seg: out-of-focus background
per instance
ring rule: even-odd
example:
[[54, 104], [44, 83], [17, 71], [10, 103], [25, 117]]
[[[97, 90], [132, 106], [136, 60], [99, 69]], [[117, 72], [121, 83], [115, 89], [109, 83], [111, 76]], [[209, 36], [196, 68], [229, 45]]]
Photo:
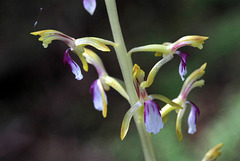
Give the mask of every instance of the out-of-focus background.
[[[129, 109], [129, 105], [118, 93], [111, 89], [107, 94], [109, 103], [108, 108], [108, 115], [105, 120], [100, 113], [93, 108], [92, 97], [89, 93], [89, 87], [97, 77], [95, 69], [91, 66], [88, 73], [83, 71], [84, 79], [80, 81], [75, 80], [68, 65], [64, 66], [62, 61], [63, 55], [67, 47], [63, 42], [55, 41], [46, 49], [43, 48], [37, 37], [29, 34], [30, 32], [45, 29], [55, 29], [76, 38], [88, 36], [93, 36], [113, 40], [103, 0], [97, 0], [97, 9], [92, 17], [85, 11], [81, 0], [47, 0], [22, 1], [12, 0], [1, 0], [0, 5], [0, 155], [0, 160], [5, 161], [135, 161], [144, 160], [138, 135], [133, 120], [129, 131], [124, 141], [120, 141], [120, 127], [125, 112]], [[240, 160], [239, 154], [240, 146], [240, 127], [239, 123], [240, 101], [240, 74], [239, 70], [240, 58], [240, 0], [203, 0], [199, 1], [185, 0], [146, 0], [124, 1], [117, 0], [121, 25], [128, 50], [137, 46], [175, 41], [184, 35], [201, 35], [210, 37], [206, 42], [202, 51], [195, 48], [185, 47], [180, 50], [190, 54], [188, 61], [188, 75], [204, 63], [208, 63], [204, 77], [206, 85], [191, 92], [188, 99], [197, 104], [201, 112], [197, 125], [197, 132], [193, 135], [187, 135], [187, 123], [188, 109], [183, 120], [183, 129], [184, 139], [182, 143], [178, 142], [175, 130], [176, 113], [172, 112], [164, 128], [159, 134], [152, 136], [155, 149], [158, 160], [167, 161], [199, 161], [209, 149], [220, 142], [224, 143], [223, 152], [218, 161], [233, 161]], [[153, 85], [148, 90], [148, 94], [155, 93], [162, 94], [172, 99], [178, 96], [183, 83], [178, 73], [179, 57], [175, 55], [175, 58], [160, 70]], [[115, 77], [122, 79], [115, 52], [107, 53], [98, 52], [109, 74]], [[154, 57], [154, 53], [135, 53], [133, 57], [134, 62], [140, 65], [147, 74], [159, 58]], [[72, 54], [73, 58], [82, 66], [77, 57]], [[34, 27], [35, 20], [39, 23]]]

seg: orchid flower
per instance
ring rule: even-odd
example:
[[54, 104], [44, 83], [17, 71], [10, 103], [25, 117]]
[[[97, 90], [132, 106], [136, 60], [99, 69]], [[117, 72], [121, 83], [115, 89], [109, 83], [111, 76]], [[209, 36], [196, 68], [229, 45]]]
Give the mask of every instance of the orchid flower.
[[176, 55], [180, 56], [181, 60], [179, 67], [179, 73], [183, 81], [184, 81], [184, 76], [185, 76], [187, 72], [186, 63], [187, 57], [190, 56], [186, 53], [177, 50], [181, 47], [186, 46], [198, 47], [196, 48], [202, 49], [203, 47], [202, 43], [203, 44], [206, 39], [208, 39], [208, 37], [199, 36], [195, 35], [196, 36], [185, 36], [176, 41], [177, 42], [171, 43], [167, 42], [159, 45], [160, 44], [148, 45], [134, 48], [128, 52], [131, 54], [134, 52], [155, 52], [155, 56], [162, 56], [163, 58], [157, 63], [154, 66], [151, 70], [148, 76], [147, 81], [142, 82], [141, 86], [144, 88], [148, 87], [152, 84], [155, 77], [157, 73], [161, 67], [172, 59], [173, 59], [173, 54], [178, 54]]
[[173, 110], [176, 110], [177, 114], [176, 126], [176, 130], [179, 141], [182, 141], [183, 139], [182, 131], [181, 129], [182, 119], [187, 107], [187, 103], [191, 105], [191, 109], [190, 113], [188, 117], [188, 133], [190, 134], [194, 134], [196, 131], [196, 127], [197, 117], [199, 116], [200, 112], [198, 108], [193, 102], [189, 101], [187, 101], [187, 97], [191, 90], [197, 87], [200, 87], [204, 85], [204, 80], [197, 80], [199, 79], [204, 75], [205, 71], [204, 71], [206, 67], [206, 63], [196, 70], [190, 75], [188, 77], [185, 81], [182, 88], [180, 93], [178, 97], [172, 101], [183, 107], [183, 109], [174, 109], [174, 108], [169, 106], [169, 105], [164, 106], [161, 111], [163, 119], [165, 117], [167, 117], [168, 113]]
[[83, 4], [86, 11], [87, 11], [92, 15], [93, 15], [96, 8], [96, 0], [83, 0]]
[[77, 63], [73, 60], [72, 59], [69, 54], [69, 48], [73, 53], [77, 54], [81, 61], [83, 65], [83, 69], [88, 72], [88, 65], [84, 57], [83, 56], [83, 52], [84, 54], [86, 48], [83, 48], [88, 45], [89, 45], [101, 51], [105, 51], [107, 52], [111, 50], [105, 45], [110, 45], [114, 46], [115, 45], [113, 42], [106, 40], [98, 38], [92, 37], [88, 37], [76, 39], [69, 36], [65, 34], [55, 30], [42, 30], [40, 31], [33, 32], [30, 34], [35, 35], [40, 35], [39, 41], [40, 41], [44, 42], [42, 44], [44, 48], [47, 48], [50, 43], [54, 40], [59, 40], [65, 42], [68, 46], [69, 47], [66, 51], [64, 55], [64, 61], [63, 59], [64, 64], [68, 63], [71, 68], [72, 72], [77, 80], [81, 80], [83, 77], [81, 73], [80, 68]]
[[152, 100], [154, 99], [158, 99], [172, 106], [179, 108], [181, 108], [181, 106], [173, 102], [169, 99], [161, 95], [148, 95], [146, 89], [141, 87], [140, 85], [144, 80], [145, 74], [143, 70], [141, 70], [139, 66], [135, 64], [133, 68], [133, 81], [139, 100], [133, 107], [131, 107], [125, 115], [122, 123], [121, 132], [121, 139], [123, 140], [127, 133], [131, 119], [135, 112], [139, 112], [143, 114], [142, 117], [144, 117], [144, 121], [146, 129], [147, 132], [156, 134], [164, 127], [160, 111], [160, 107]]
[[84, 71], [88, 71], [88, 63], [93, 65], [96, 69], [98, 73], [99, 77], [96, 81], [94, 81], [90, 88], [90, 91], [93, 95], [93, 100], [94, 106], [96, 110], [102, 111], [103, 117], [107, 117], [107, 97], [105, 91], [110, 89], [110, 87], [114, 88], [117, 91], [125, 98], [129, 101], [129, 98], [125, 90], [119, 82], [115, 78], [108, 76], [108, 75], [99, 56], [91, 50], [86, 48], [85, 46], [89, 45], [101, 51], [111, 51], [106, 45], [110, 45], [115, 46], [113, 42], [106, 40], [94, 37], [90, 37], [75, 39], [60, 32], [55, 30], [41, 30], [43, 31], [32, 32], [31, 35], [40, 35], [39, 41], [42, 41], [44, 48], [47, 48], [50, 43], [54, 40], [60, 40], [66, 43], [69, 47], [64, 54], [63, 60], [64, 64], [68, 63], [74, 75], [77, 80], [81, 80], [83, 77], [81, 70], [77, 63], [71, 58], [69, 54], [69, 50], [78, 55], [78, 56], [82, 62]]
[[102, 112], [104, 119], [107, 115], [107, 96], [105, 92], [106, 90], [107, 92], [110, 88], [111, 87], [113, 88], [120, 93], [123, 97], [129, 101], [129, 99], [128, 95], [125, 90], [119, 82], [114, 78], [109, 76], [106, 71], [102, 62], [98, 55], [96, 54], [91, 50], [84, 48], [85, 52], [84, 51], [83, 55], [88, 63], [94, 66], [98, 74], [99, 78], [93, 82], [90, 88], [90, 92], [93, 96], [93, 101], [95, 109]]

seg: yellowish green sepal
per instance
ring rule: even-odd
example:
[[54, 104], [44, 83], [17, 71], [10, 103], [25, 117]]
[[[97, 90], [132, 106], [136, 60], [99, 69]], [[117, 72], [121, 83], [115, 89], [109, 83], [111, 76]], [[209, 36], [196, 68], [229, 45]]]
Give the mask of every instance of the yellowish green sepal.
[[223, 143], [221, 143], [217, 145], [212, 148], [207, 152], [202, 160], [203, 161], [211, 161], [215, 160], [220, 156], [222, 152], [220, 151], [221, 147], [222, 149]]
[[101, 51], [110, 51], [110, 50], [105, 44], [98, 40], [93, 38], [87, 37], [83, 38], [80, 38], [75, 40], [75, 46], [80, 46], [78, 45], [83, 46], [89, 45], [92, 46], [97, 49]]
[[126, 91], [118, 81], [112, 77], [111, 77], [107, 75], [108, 76], [105, 76], [101, 79], [104, 79], [104, 81], [102, 81], [114, 89], [122, 95], [125, 99], [129, 101], [129, 97]]
[[98, 41], [106, 45], [109, 45], [115, 47], [116, 45], [114, 42], [100, 38], [94, 37], [88, 37], [90, 38]]
[[128, 53], [130, 55], [134, 52], [156, 52], [159, 54], [156, 56], [164, 55], [170, 53], [171, 49], [166, 45], [152, 44], [154, 45], [147, 45], [139, 47], [136, 47], [130, 50]]
[[144, 105], [139, 101], [129, 109], [125, 115], [123, 119], [122, 125], [121, 127], [121, 131], [120, 136], [122, 141], [124, 139], [128, 131], [131, 119], [136, 111], [142, 106]]
[[153, 94], [149, 95], [149, 98], [153, 99], [157, 99], [164, 102], [169, 105], [174, 107], [174, 109], [182, 109], [184, 108], [180, 105], [172, 101], [166, 97], [162, 95], [158, 94]]
[[162, 66], [168, 62], [173, 58], [173, 55], [169, 54], [163, 58], [157, 63], [156, 63], [152, 69], [151, 70], [147, 78], [147, 81], [142, 82], [140, 86], [140, 87], [145, 88], [149, 87], [153, 82], [155, 78], [156, 75]]
[[44, 48], [47, 48], [50, 43], [54, 40], [60, 40], [65, 42], [68, 46], [72, 48], [73, 46], [74, 48], [74, 43], [75, 39], [61, 32], [54, 30], [48, 29], [50, 30], [43, 30], [29, 33], [33, 35], [38, 35], [41, 37], [37, 40], [44, 42], [43, 43]]

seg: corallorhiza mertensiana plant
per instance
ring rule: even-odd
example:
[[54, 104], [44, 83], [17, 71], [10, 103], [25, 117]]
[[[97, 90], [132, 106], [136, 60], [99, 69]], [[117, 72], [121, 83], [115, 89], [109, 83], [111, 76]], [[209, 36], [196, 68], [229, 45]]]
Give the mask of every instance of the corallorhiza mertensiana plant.
[[[202, 50], [204, 41], [209, 37], [194, 35], [184, 36], [173, 43], [167, 42], [160, 44], [152, 44], [133, 48], [127, 52], [122, 35], [117, 13], [115, 0], [105, 0], [106, 6], [113, 35], [114, 41], [111, 41], [95, 37], [73, 38], [61, 32], [52, 29], [33, 32], [31, 34], [40, 36], [39, 41], [42, 41], [44, 48], [47, 48], [50, 43], [54, 40], [59, 40], [65, 42], [68, 47], [63, 55], [63, 63], [69, 65], [76, 79], [80, 81], [83, 77], [80, 66], [70, 57], [69, 52], [75, 53], [79, 58], [81, 60], [84, 71], [88, 72], [88, 63], [94, 66], [98, 74], [98, 79], [95, 80], [90, 87], [90, 91], [93, 97], [93, 103], [96, 110], [101, 111], [104, 118], [107, 117], [107, 106], [108, 104], [106, 91], [110, 90], [110, 87], [114, 89], [129, 102], [130, 106], [123, 119], [120, 135], [122, 140], [126, 137], [131, 119], [134, 118], [140, 138], [142, 144], [144, 156], [146, 161], [152, 161], [156, 160], [150, 137], [151, 133], [156, 134], [160, 132], [167, 120], [168, 115], [171, 111], [175, 111], [177, 113], [176, 124], [176, 131], [179, 141], [183, 141], [182, 127], [181, 129], [182, 119], [188, 104], [190, 105], [190, 112], [188, 116], [188, 133], [193, 135], [196, 131], [197, 116], [198, 117], [200, 113], [198, 108], [194, 103], [187, 99], [187, 97], [192, 89], [203, 86], [205, 81], [201, 77], [205, 74], [206, 63], [192, 73], [185, 79], [187, 72], [187, 59], [190, 55], [184, 52], [180, 51], [181, 47], [186, 46], [195, 47]], [[174, 58], [174, 55], [178, 55], [181, 59], [179, 69], [180, 79], [184, 82], [181, 90], [178, 96], [172, 100], [160, 94], [148, 94], [147, 88], [152, 85], [156, 75], [161, 67]], [[119, 83], [119, 79], [109, 76], [100, 57], [93, 51], [87, 48], [91, 46], [103, 52], [109, 52], [110, 50], [108, 46], [112, 46], [115, 50], [124, 80]], [[137, 52], [154, 52], [156, 57], [159, 61], [154, 65], [145, 80], [145, 73], [137, 64], [133, 64], [131, 57], [132, 54], [137, 54]], [[83, 0], [84, 8], [93, 16], [96, 6], [96, 0]], [[217, 151], [209, 152], [215, 159], [221, 154], [218, 147]], [[167, 104], [162, 108], [153, 100], [159, 100]], [[210, 154], [202, 160], [211, 160]]]

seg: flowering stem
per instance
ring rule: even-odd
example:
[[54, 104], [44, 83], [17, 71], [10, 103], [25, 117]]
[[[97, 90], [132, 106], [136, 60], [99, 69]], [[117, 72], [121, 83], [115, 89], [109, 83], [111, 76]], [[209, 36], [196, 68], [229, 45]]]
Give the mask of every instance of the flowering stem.
[[[127, 50], [124, 41], [121, 30], [120, 24], [118, 18], [117, 9], [115, 0], [105, 0], [105, 2], [109, 19], [111, 27], [114, 40], [116, 44], [115, 49], [116, 53], [119, 63], [123, 77], [129, 97], [131, 106], [132, 106], [138, 101], [138, 97], [133, 84], [133, 80], [132, 73], [133, 65], [132, 61], [131, 56], [127, 54]], [[144, 154], [145, 160], [146, 161], [156, 161], [155, 157], [150, 134], [146, 132], [146, 130], [144, 122], [139, 112], [134, 113], [134, 118], [136, 125], [140, 138]]]

